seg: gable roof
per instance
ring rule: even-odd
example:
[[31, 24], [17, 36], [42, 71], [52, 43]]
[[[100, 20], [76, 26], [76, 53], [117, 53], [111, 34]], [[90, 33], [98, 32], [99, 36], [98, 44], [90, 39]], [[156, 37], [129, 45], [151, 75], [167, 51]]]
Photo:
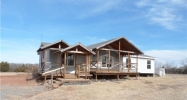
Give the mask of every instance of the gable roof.
[[44, 47], [43, 46], [51, 44], [52, 43], [42, 42], [41, 43], [40, 47]]
[[84, 44], [78, 43], [77, 44], [70, 46], [64, 49], [59, 50], [60, 52], [64, 52], [68, 50], [72, 49], [78, 46], [82, 47], [84, 49], [92, 54], [96, 55], [95, 54], [95, 52], [94, 52], [91, 50], [90, 50], [83, 45]]
[[68, 47], [69, 47], [69, 43], [68, 45], [65, 41], [61, 40], [59, 40], [59, 41], [52, 43], [50, 43], [42, 42], [39, 49], [38, 48], [37, 52], [44, 49], [59, 43], [61, 42], [67, 46]]
[[142, 54], [144, 53], [140, 50], [129, 41], [124, 37], [123, 36], [121, 37], [115, 38], [110, 40], [98, 43], [88, 46], [86, 47], [89, 49], [93, 49], [91, 50], [96, 49], [98, 49], [105, 46], [113, 43], [119, 40], [123, 40], [124, 43], [125, 41], [125, 45], [126, 43], [129, 47], [128, 46], [129, 51], [134, 51], [140, 54]]

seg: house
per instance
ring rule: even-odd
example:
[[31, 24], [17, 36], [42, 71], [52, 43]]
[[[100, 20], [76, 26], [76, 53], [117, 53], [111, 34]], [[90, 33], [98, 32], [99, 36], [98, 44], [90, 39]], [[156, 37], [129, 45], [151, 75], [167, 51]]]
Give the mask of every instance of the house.
[[97, 80], [97, 76], [102, 76], [113, 75], [117, 77], [119, 80], [120, 76], [126, 76], [133, 75], [137, 77], [137, 76], [142, 74], [153, 75], [154, 73], [154, 58], [143, 54], [144, 53], [140, 50], [130, 42], [124, 37], [119, 37], [110, 40], [98, 43], [88, 46], [84, 46], [83, 44], [79, 43], [78, 43], [74, 45], [70, 45], [64, 41], [62, 40], [52, 43], [46, 43], [42, 42], [38, 50], [37, 50], [39, 57], [39, 62], [38, 73], [46, 77], [46, 75], [52, 73], [56, 76], [60, 77], [67, 78], [70, 74], [75, 76], [78, 78], [82, 77], [86, 78], [93, 77]]

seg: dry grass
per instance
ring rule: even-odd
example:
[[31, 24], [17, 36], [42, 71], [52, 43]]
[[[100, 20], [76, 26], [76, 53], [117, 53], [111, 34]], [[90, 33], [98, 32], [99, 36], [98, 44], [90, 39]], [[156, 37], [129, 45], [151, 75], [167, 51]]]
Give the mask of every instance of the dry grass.
[[33, 100], [40, 100], [38, 99], [45, 100], [116, 100], [130, 100], [147, 100], [151, 99], [154, 100], [185, 100], [187, 97], [187, 76], [185, 75], [168, 75], [170, 76], [160, 77], [146, 77], [144, 78], [142, 77], [137, 80], [130, 80], [114, 82], [94, 82], [90, 85], [80, 85], [66, 86], [62, 86], [57, 89], [55, 89], [51, 91], [47, 91], [26, 99]]

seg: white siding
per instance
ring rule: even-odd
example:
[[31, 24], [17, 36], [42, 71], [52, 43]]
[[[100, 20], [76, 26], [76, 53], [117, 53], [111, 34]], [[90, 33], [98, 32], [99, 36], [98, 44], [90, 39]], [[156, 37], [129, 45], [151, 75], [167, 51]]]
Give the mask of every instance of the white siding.
[[[147, 58], [143, 58], [139, 57], [138, 60], [138, 72], [142, 73], [153, 74], [155, 69], [155, 63], [154, 59]], [[151, 62], [151, 69], [147, 69], [147, 60], [150, 60]], [[136, 58], [132, 57], [129, 59], [131, 59], [131, 63], [136, 63]], [[127, 63], [126, 60], [127, 57], [123, 57], [123, 62], [126, 63]]]

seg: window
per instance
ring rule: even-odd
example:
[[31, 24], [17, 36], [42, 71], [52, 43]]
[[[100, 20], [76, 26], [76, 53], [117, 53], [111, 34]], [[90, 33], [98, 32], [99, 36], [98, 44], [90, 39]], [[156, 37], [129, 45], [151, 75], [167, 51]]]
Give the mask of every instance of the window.
[[[128, 57], [127, 59], [126, 57], [126, 64], [128, 64]], [[131, 65], [131, 59], [129, 59], [130, 60], [129, 62]]]
[[151, 60], [147, 60], [147, 69], [151, 69]]
[[107, 56], [102, 56], [102, 67], [109, 67], [107, 66], [111, 67], [112, 61], [112, 56], [110, 56], [110, 65], [108, 64], [109, 62], [108, 61], [109, 57]]
[[67, 64], [70, 65], [74, 65], [74, 55], [72, 54], [68, 54], [67, 60]]

